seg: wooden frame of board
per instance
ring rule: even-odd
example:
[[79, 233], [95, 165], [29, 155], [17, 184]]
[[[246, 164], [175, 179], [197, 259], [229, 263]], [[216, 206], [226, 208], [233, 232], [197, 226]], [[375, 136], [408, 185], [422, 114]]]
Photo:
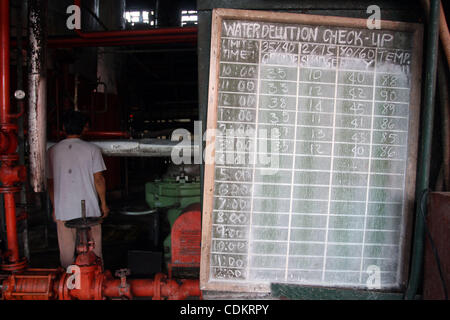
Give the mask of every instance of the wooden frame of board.
[[[403, 245], [401, 249], [400, 258], [402, 262], [400, 287], [394, 290], [404, 290], [409, 272], [409, 266], [413, 213], [415, 198], [416, 174], [416, 167], [418, 151], [418, 135], [420, 111], [421, 87], [422, 44], [423, 28], [421, 24], [390, 21], [381, 20], [381, 30], [391, 30], [409, 32], [413, 33], [413, 42], [412, 46], [413, 56], [411, 72], [410, 105], [408, 139], [407, 163], [405, 179], [405, 202], [402, 221], [404, 233], [399, 236], [403, 239]], [[229, 19], [246, 20], [264, 22], [295, 23], [309, 25], [350, 27], [362, 29], [368, 28], [366, 19], [275, 12], [226, 9], [213, 9], [212, 20], [209, 83], [207, 121], [207, 130], [216, 130], [218, 105], [219, 65], [222, 28], [222, 20]], [[215, 173], [215, 163], [205, 163], [202, 226], [202, 239], [200, 277], [200, 290], [239, 292], [270, 292], [270, 285], [265, 284], [231, 283], [224, 281], [209, 282], [213, 201]], [[214, 160], [215, 154], [215, 138], [213, 136], [205, 148]]]

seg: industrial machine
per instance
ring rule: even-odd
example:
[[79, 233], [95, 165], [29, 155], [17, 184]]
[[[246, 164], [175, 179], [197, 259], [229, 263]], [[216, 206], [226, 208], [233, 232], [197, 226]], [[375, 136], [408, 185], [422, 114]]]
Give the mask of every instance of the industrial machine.
[[62, 268], [54, 269], [26, 269], [22, 272], [15, 273], [5, 276], [4, 280], [0, 282], [0, 291], [4, 300], [85, 300], [130, 299], [137, 297], [150, 297], [154, 300], [168, 299], [173, 300], [181, 300], [190, 297], [202, 297], [198, 279], [172, 279], [172, 270], [179, 270], [185, 268], [199, 268], [200, 260], [201, 227], [200, 212], [200, 205], [196, 203], [181, 211], [180, 216], [174, 221], [171, 241], [172, 250], [169, 276], [162, 273], [157, 273], [153, 279], [130, 279], [126, 277], [130, 274], [128, 269], [117, 270], [114, 278], [110, 271], [104, 271], [100, 260], [94, 253], [94, 244], [90, 235], [90, 227], [101, 222], [98, 218], [86, 218], [85, 211], [82, 209], [82, 218], [69, 221], [66, 226], [77, 229], [76, 261], [74, 265], [69, 266], [66, 271]]
[[168, 171], [162, 180], [158, 180], [146, 183], [145, 188], [145, 199], [150, 208], [158, 209], [166, 212], [166, 216], [172, 232], [167, 235], [164, 240], [164, 257], [168, 267], [170, 263], [172, 250], [171, 247], [173, 242], [171, 239], [175, 222], [181, 214], [185, 208], [192, 204], [199, 203], [201, 196], [201, 192], [198, 169], [198, 166], [190, 165], [182, 165], [169, 167]]

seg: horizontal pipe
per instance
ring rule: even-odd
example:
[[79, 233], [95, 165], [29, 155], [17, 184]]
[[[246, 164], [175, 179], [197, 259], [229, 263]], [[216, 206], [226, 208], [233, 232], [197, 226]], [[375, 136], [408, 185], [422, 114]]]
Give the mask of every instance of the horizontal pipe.
[[41, 300], [58, 299], [67, 300], [74, 299], [89, 300], [111, 298], [124, 298], [132, 299], [135, 297], [146, 297], [155, 299], [183, 300], [189, 297], [202, 297], [198, 279], [168, 279], [166, 275], [159, 273], [152, 279], [131, 279], [113, 278], [105, 273], [96, 273], [97, 267], [94, 265], [90, 266], [81, 266], [80, 278], [80, 289], [69, 289], [67, 286], [68, 282], [67, 274], [61, 269], [27, 269], [25, 273], [9, 275], [3, 279], [0, 277], [0, 292], [5, 300]]
[[90, 32], [87, 33], [83, 32], [79, 32], [80, 37], [87, 38], [98, 38], [102, 39], [107, 38], [123, 37], [138, 36], [145, 36], [168, 35], [175, 35], [195, 33], [197, 32], [197, 27], [174, 27], [170, 28], [158, 28], [143, 30], [128, 30], [112, 31]]
[[108, 38], [145, 36], [170, 35], [197, 34], [198, 28], [196, 27], [170, 27], [168, 28], [158, 28], [142, 30], [128, 30], [108, 31], [104, 31], [82, 32], [81, 30], [75, 29], [76, 33], [82, 38], [89, 39], [103, 39]]
[[[201, 296], [201, 292], [198, 280], [181, 280], [181, 284], [173, 279], [162, 279], [162, 281], [158, 281], [153, 279], [131, 279], [126, 281], [130, 288], [131, 297], [151, 297], [160, 296], [160, 298], [168, 298], [172, 300], [183, 300], [189, 297], [196, 297]], [[121, 289], [121, 280], [117, 279], [106, 280], [103, 286], [103, 296], [109, 298], [116, 298], [122, 296]], [[155, 293], [155, 289], [159, 291]]]
[[48, 39], [47, 43], [49, 48], [59, 48], [82, 47], [96, 47], [101, 46], [105, 47], [112, 46], [139, 45], [137, 44], [153, 44], [176, 43], [195, 43], [197, 40], [197, 36], [192, 34], [187, 35], [179, 36], [165, 36], [157, 37], [153, 36], [149, 37], [123, 37], [103, 39], [94, 39], [72, 38]]
[[[128, 138], [130, 137], [130, 133], [125, 131], [88, 131], [84, 133], [83, 132], [83, 137], [92, 138], [105, 138], [103, 137], [112, 138]], [[62, 137], [66, 136], [66, 132], [62, 131], [53, 130], [52, 133], [53, 136], [57, 136]], [[1, 139], [0, 140], [0, 148], [1, 146]], [[26, 135], [27, 131], [25, 131]], [[0, 137], [1, 138], [1, 134]]]
[[116, 138], [122, 137], [126, 138], [130, 137], [130, 133], [129, 132], [117, 131], [88, 131], [83, 134], [83, 136], [88, 137], [100, 137], [98, 138], [105, 137], [118, 137]]
[[159, 28], [143, 30], [127, 30], [113, 31], [91, 32], [86, 33], [84, 32], [77, 32], [82, 38], [97, 39], [113, 38], [122, 37], [150, 36], [163, 35], [172, 35], [193, 34], [197, 33], [197, 27], [176, 27], [174, 28]]
[[[99, 147], [104, 155], [108, 156], [129, 157], [170, 157], [175, 148], [180, 144], [180, 142], [160, 139], [142, 139], [138, 140], [120, 140], [88, 141]], [[190, 149], [191, 155], [194, 156], [199, 150], [198, 146], [193, 145]], [[47, 149], [56, 143], [54, 142], [47, 142]]]
[[[130, 291], [133, 296], [140, 297], [153, 297], [154, 293], [154, 288], [153, 279], [134, 279], [126, 281], [130, 284]], [[104, 284], [103, 295], [110, 298], [115, 297], [121, 297], [120, 289], [121, 281], [122, 280], [118, 279], [107, 280]]]
[[[63, 37], [55, 37], [47, 39], [47, 46], [50, 48], [60, 48], [83, 47], [90, 47], [105, 46], [103, 47], [116, 46], [134, 45], [143, 44], [153, 44], [176, 43], [196, 43], [197, 39], [197, 33], [188, 32], [181, 34], [153, 35], [121, 37], [99, 38]], [[12, 39], [11, 44], [12, 47], [17, 46], [17, 41]]]

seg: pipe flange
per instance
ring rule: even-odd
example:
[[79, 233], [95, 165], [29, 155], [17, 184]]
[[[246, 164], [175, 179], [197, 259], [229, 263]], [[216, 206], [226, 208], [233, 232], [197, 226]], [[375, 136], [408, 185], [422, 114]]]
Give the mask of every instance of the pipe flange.
[[22, 188], [21, 186], [0, 186], [0, 194], [15, 193], [21, 192]]
[[13, 123], [0, 123], [0, 131], [11, 132], [13, 131], [16, 132], [18, 131], [18, 125]]
[[98, 273], [95, 281], [94, 290], [94, 299], [97, 300], [102, 300], [106, 299], [103, 297], [103, 283], [105, 275], [101, 274], [103, 273]]
[[153, 283], [154, 287], [153, 292], [153, 296], [152, 300], [161, 300], [161, 282], [166, 278], [165, 274], [161, 273], [159, 273], [155, 275]]
[[0, 161], [3, 162], [12, 162], [17, 161], [19, 160], [19, 156], [16, 152], [15, 154], [6, 154], [0, 155]]
[[27, 260], [28, 259], [24, 258], [22, 260], [16, 263], [9, 263], [1, 264], [0, 266], [0, 270], [1, 270], [9, 272], [18, 272], [23, 270], [27, 268], [28, 265]]
[[66, 285], [66, 281], [69, 275], [67, 273], [63, 272], [60, 278], [58, 285], [58, 299], [61, 300], [71, 300], [71, 298], [68, 292], [68, 289]]

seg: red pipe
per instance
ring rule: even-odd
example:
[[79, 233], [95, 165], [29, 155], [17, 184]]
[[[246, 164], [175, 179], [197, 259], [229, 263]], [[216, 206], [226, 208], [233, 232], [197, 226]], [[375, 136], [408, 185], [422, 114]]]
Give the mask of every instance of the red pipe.
[[13, 193], [4, 193], [5, 213], [6, 227], [7, 235], [8, 249], [10, 252], [9, 260], [12, 264], [19, 262], [19, 249], [17, 232], [16, 219], [16, 213], [15, 202]]
[[[88, 131], [83, 134], [83, 137], [92, 138], [120, 138], [120, 137], [124, 138], [128, 138], [130, 137], [130, 133], [129, 132], [121, 131]], [[65, 136], [65, 132], [60, 130], [61, 131], [58, 131], [54, 130], [53, 132], [52, 130], [52, 135], [56, 135], [58, 139], [59, 141], [59, 137], [63, 137]], [[3, 140], [1, 138], [1, 134], [0, 136], [0, 151], [3, 144]]]
[[171, 27], [169, 28], [158, 28], [143, 30], [126, 30], [114, 31], [94, 32], [84, 33], [77, 29], [75, 29], [78, 35], [83, 38], [94, 39], [100, 39], [121, 37], [152, 36], [170, 35], [191, 34], [197, 33], [197, 27]]
[[114, 31], [94, 32], [84, 33], [77, 29], [75, 29], [80, 36], [84, 38], [111, 38], [118, 37], [141, 36], [145, 36], [168, 35], [191, 34], [197, 33], [197, 27], [170, 27], [168, 28], [158, 28], [143, 30], [126, 30]]
[[128, 132], [116, 131], [89, 131], [82, 135], [90, 138], [113, 137], [122, 137], [126, 138], [130, 137], [130, 134]]
[[135, 297], [149, 297], [155, 300], [161, 300], [166, 298], [169, 300], [183, 300], [189, 297], [198, 297], [202, 298], [202, 293], [199, 286], [199, 280], [189, 280], [183, 279], [179, 280], [169, 279], [163, 274], [157, 274], [154, 279], [135, 279], [123, 281], [119, 279], [112, 278], [109, 272], [101, 273], [101, 269], [96, 266], [90, 266], [86, 267], [80, 267], [80, 285], [79, 289], [68, 289], [68, 277], [70, 276], [61, 269], [27, 269], [26, 273], [18, 274], [12, 274], [2, 282], [0, 281], [2, 288], [0, 292], [6, 300], [48, 300], [52, 299], [67, 300], [101, 300], [111, 298], [121, 298], [132, 299]]
[[0, 124], [8, 123], [8, 116], [10, 108], [10, 97], [9, 93], [10, 87], [10, 69], [9, 65], [10, 51], [9, 19], [9, 0], [1, 0], [0, 3]]
[[4, 153], [9, 147], [9, 137], [4, 132], [0, 132], [0, 153]]
[[0, 193], [4, 195], [4, 204], [7, 239], [7, 248], [6, 263], [0, 266], [0, 269], [7, 271], [18, 271], [26, 267], [26, 259], [20, 259], [17, 231], [17, 223], [14, 193], [20, 191], [20, 187], [15, 186], [16, 183], [26, 180], [26, 167], [14, 165], [14, 162], [18, 160], [17, 147], [17, 125], [10, 122], [16, 116], [10, 114], [10, 41], [9, 36], [10, 28], [9, 23], [10, 5], [10, 0], [1, 0], [0, 3], [0, 133], [0, 160], [1, 164], [0, 171]]
[[136, 45], [143, 44], [153, 44], [176, 43], [195, 43], [197, 40], [197, 34], [186, 34], [184, 35], [151, 36], [131, 37], [116, 37], [103, 39], [97, 38], [92, 39], [76, 38], [71, 38], [49, 39], [47, 40], [48, 47], [55, 48], [85, 47], [112, 46]]
[[[135, 279], [127, 280], [127, 284], [129, 285], [129, 298], [136, 297], [151, 297], [155, 300], [159, 300], [163, 298], [167, 298], [170, 300], [183, 300], [189, 297], [199, 297], [202, 295], [199, 284], [199, 280], [181, 280], [167, 279], [164, 274], [157, 274], [154, 279]], [[115, 298], [124, 296], [124, 292], [121, 286], [121, 280], [117, 279], [112, 279], [110, 280], [106, 280], [103, 284], [103, 296], [109, 298]]]
[[[9, 0], [1, 0], [0, 3], [0, 128], [3, 132], [4, 125], [8, 123], [8, 116], [10, 108], [9, 94], [10, 86], [10, 73], [9, 62], [10, 52], [9, 29]], [[10, 255], [9, 260], [12, 263], [16, 263], [19, 259], [18, 242], [16, 222], [14, 198], [12, 193], [5, 193], [4, 196], [5, 214], [7, 237], [8, 251]], [[4, 178], [2, 175], [1, 179], [2, 184], [4, 184]], [[2, 167], [6, 166], [9, 164], [3, 164]], [[1, 150], [4, 152], [7, 150]]]

